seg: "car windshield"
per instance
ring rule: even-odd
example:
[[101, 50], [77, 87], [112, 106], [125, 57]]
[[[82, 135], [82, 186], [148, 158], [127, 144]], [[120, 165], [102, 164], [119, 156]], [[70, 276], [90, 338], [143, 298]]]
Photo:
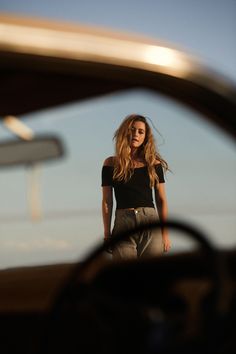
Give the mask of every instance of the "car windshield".
[[[206, 233], [209, 239], [220, 248], [229, 248], [235, 245], [235, 235], [236, 187], [235, 183], [236, 161], [233, 143], [227, 136], [209, 123], [199, 114], [168, 98], [141, 89], [121, 92], [82, 102], [78, 102], [30, 114], [20, 117], [26, 125], [32, 129], [35, 134], [55, 134], [61, 139], [65, 148], [65, 157], [51, 162], [37, 164], [33, 167], [13, 167], [0, 170], [0, 268], [81, 261], [103, 240], [103, 229], [101, 211], [101, 168], [105, 158], [114, 154], [113, 134], [125, 116], [131, 113], [143, 114], [152, 120], [156, 142], [162, 156], [168, 161], [171, 171], [165, 176], [170, 218], [178, 219], [192, 223]], [[172, 253], [191, 247], [193, 241], [173, 235]], [[0, 141], [14, 136], [1, 124], [0, 129]]]

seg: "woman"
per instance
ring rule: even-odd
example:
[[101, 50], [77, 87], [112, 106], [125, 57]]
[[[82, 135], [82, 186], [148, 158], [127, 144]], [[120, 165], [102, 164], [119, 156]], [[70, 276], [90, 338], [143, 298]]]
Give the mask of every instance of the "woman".
[[[135, 114], [126, 117], [118, 129], [115, 133], [114, 137], [116, 144], [116, 155], [105, 159], [102, 171], [102, 182], [103, 194], [102, 207], [104, 230], [104, 238], [105, 242], [113, 235], [125, 231], [134, 229], [140, 225], [156, 221], [158, 220], [158, 214], [161, 221], [165, 221], [167, 217], [167, 202], [166, 197], [163, 170], [168, 170], [168, 164], [160, 155], [156, 149], [153, 135], [150, 127], [145, 117]], [[122, 241], [113, 248], [113, 258], [117, 259], [126, 258], [153, 256], [169, 251], [170, 247], [170, 242], [167, 229], [155, 229], [151, 230], [146, 230], [141, 233], [134, 233], [126, 240]], [[113, 187], [116, 200], [116, 208], [114, 226], [111, 234], [111, 225], [113, 202]], [[154, 206], [152, 194], [153, 188], [155, 191], [155, 199], [157, 211]]]

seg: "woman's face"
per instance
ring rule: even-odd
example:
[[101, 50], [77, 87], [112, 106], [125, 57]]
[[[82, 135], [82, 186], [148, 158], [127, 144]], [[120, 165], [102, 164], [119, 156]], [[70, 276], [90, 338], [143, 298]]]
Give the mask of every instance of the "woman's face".
[[131, 148], [136, 148], [140, 147], [143, 143], [145, 139], [146, 133], [146, 127], [144, 122], [140, 121], [134, 121], [131, 128], [131, 140], [130, 144]]

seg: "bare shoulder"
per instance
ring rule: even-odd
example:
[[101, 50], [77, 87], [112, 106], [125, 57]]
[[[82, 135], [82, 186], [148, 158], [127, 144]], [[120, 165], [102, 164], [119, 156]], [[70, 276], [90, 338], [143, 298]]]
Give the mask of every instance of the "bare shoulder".
[[103, 164], [103, 166], [114, 166], [115, 156], [111, 156], [107, 158], [106, 158]]

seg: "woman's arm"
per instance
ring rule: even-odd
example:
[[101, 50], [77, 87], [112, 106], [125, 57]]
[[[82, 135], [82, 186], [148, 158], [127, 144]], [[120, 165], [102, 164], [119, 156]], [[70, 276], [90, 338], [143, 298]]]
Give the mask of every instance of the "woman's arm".
[[[155, 200], [158, 213], [160, 221], [166, 222], [168, 213], [167, 200], [165, 190], [165, 183], [158, 183], [157, 187], [155, 189]], [[169, 237], [168, 231], [165, 227], [163, 230], [162, 228], [162, 235], [164, 251], [167, 252], [169, 251], [171, 245]]]
[[103, 222], [104, 228], [104, 239], [106, 239], [110, 237], [111, 233], [111, 221], [112, 215], [113, 203], [112, 186], [103, 186], [102, 189], [103, 190], [102, 207]]

